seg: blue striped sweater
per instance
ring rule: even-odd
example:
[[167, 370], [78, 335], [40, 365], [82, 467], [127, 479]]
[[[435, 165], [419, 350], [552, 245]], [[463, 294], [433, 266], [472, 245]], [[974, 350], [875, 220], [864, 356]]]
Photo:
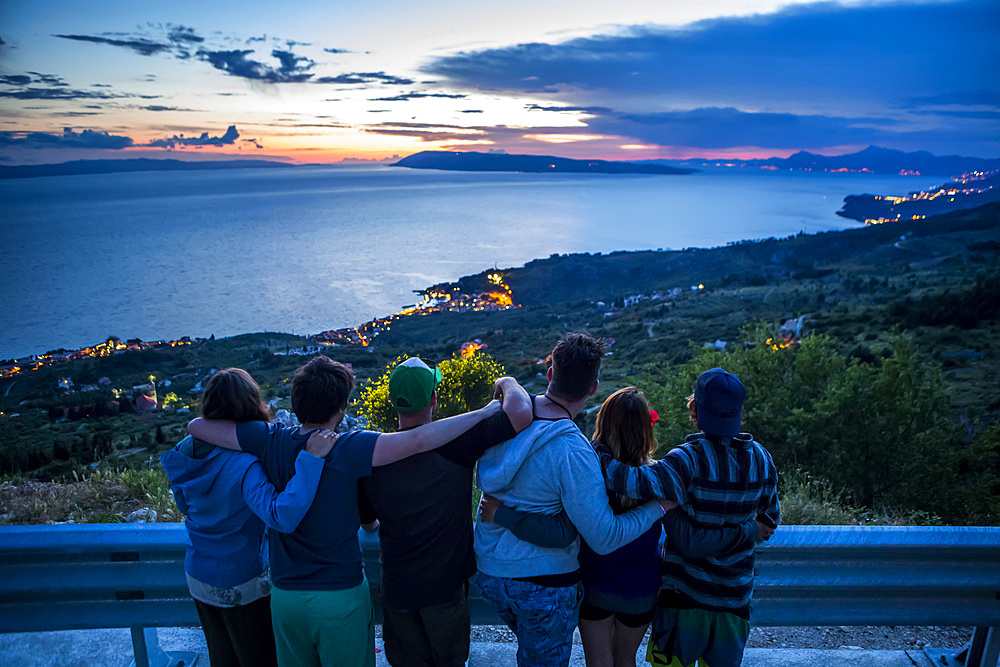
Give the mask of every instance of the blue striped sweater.
[[[738, 526], [754, 518], [776, 527], [780, 518], [777, 490], [776, 470], [769, 452], [748, 434], [718, 439], [699, 433], [688, 436], [685, 443], [673, 449], [661, 460], [646, 466], [632, 467], [615, 460], [605, 452], [601, 456], [609, 488], [623, 495], [642, 500], [661, 498], [677, 501], [696, 527]], [[696, 607], [714, 611], [736, 613], [748, 618], [753, 586], [754, 564], [754, 545], [750, 543], [736, 550], [710, 557], [684, 559], [667, 540], [662, 551], [663, 588], [673, 592]]]

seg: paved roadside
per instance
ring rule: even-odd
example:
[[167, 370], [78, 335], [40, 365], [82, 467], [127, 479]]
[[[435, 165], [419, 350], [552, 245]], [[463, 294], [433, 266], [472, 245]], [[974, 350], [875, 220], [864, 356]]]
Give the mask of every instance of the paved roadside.
[[[132, 660], [131, 637], [127, 629], [0, 634], [0, 665], [15, 665], [19, 667], [128, 667]], [[827, 667], [932, 667], [932, 663], [919, 651], [843, 649], [758, 649], [747, 649], [742, 667], [812, 667], [816, 665]], [[162, 628], [157, 631], [161, 644], [165, 651], [192, 653], [198, 656], [196, 667], [210, 667], [203, 634], [199, 628]], [[511, 643], [474, 642], [471, 649], [469, 667], [495, 667], [515, 664], [516, 645]], [[570, 665], [574, 667], [584, 667], [582, 647], [575, 643]], [[388, 666], [381, 651], [376, 657], [377, 667]], [[645, 664], [640, 657], [638, 665]], [[377, 640], [377, 646], [381, 647], [381, 640]]]

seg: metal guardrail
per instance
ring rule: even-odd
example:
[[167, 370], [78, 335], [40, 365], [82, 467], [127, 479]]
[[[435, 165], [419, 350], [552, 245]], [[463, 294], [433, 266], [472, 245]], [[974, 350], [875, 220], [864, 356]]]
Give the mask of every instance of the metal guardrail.
[[[752, 621], [756, 626], [805, 625], [955, 625], [976, 627], [972, 644], [961, 656], [952, 651], [927, 651], [937, 665], [996, 666], [1000, 652], [1000, 528], [916, 527], [818, 527], [794, 526], [782, 528], [759, 549]], [[131, 628], [137, 666], [191, 663], [190, 656], [167, 655], [158, 649], [155, 627], [198, 626], [199, 620], [188, 592], [183, 567], [185, 536], [182, 524], [0, 526], [0, 632], [103, 628]], [[376, 602], [380, 599], [379, 542], [375, 535], [360, 533], [366, 568]], [[475, 593], [470, 601], [474, 624], [500, 624], [500, 619]]]

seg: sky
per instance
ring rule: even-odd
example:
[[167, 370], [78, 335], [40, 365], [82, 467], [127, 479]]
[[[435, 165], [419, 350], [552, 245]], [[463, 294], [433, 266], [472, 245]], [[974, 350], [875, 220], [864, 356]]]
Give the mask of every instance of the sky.
[[7, 0], [0, 4], [0, 164], [50, 163], [78, 159], [142, 157], [196, 159], [247, 157], [314, 163], [389, 160], [424, 150], [474, 150], [620, 160], [695, 157], [771, 157], [806, 150], [829, 155], [852, 152], [870, 145], [947, 155], [1000, 157], [1000, 4], [997, 0], [820, 2], [788, 3], [775, 0], [620, 0], [506, 0], [502, 3], [471, 3], [466, 0], [345, 0], [247, 4], [225, 1]]

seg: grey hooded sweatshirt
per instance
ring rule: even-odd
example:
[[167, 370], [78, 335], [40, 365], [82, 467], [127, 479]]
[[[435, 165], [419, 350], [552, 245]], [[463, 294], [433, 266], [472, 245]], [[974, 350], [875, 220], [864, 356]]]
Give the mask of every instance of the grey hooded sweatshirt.
[[[615, 515], [609, 506], [598, 455], [573, 422], [567, 419], [555, 420], [537, 420], [514, 438], [486, 451], [479, 461], [477, 475], [478, 488], [496, 497], [505, 505], [518, 510], [555, 514], [564, 510], [582, 537], [596, 553], [606, 554], [636, 539], [664, 515], [658, 503], [650, 502], [623, 514]], [[475, 546], [479, 570], [491, 576], [517, 578], [569, 573], [578, 569], [579, 538], [565, 548], [540, 547], [519, 539], [499, 524], [480, 522], [475, 527]]]

